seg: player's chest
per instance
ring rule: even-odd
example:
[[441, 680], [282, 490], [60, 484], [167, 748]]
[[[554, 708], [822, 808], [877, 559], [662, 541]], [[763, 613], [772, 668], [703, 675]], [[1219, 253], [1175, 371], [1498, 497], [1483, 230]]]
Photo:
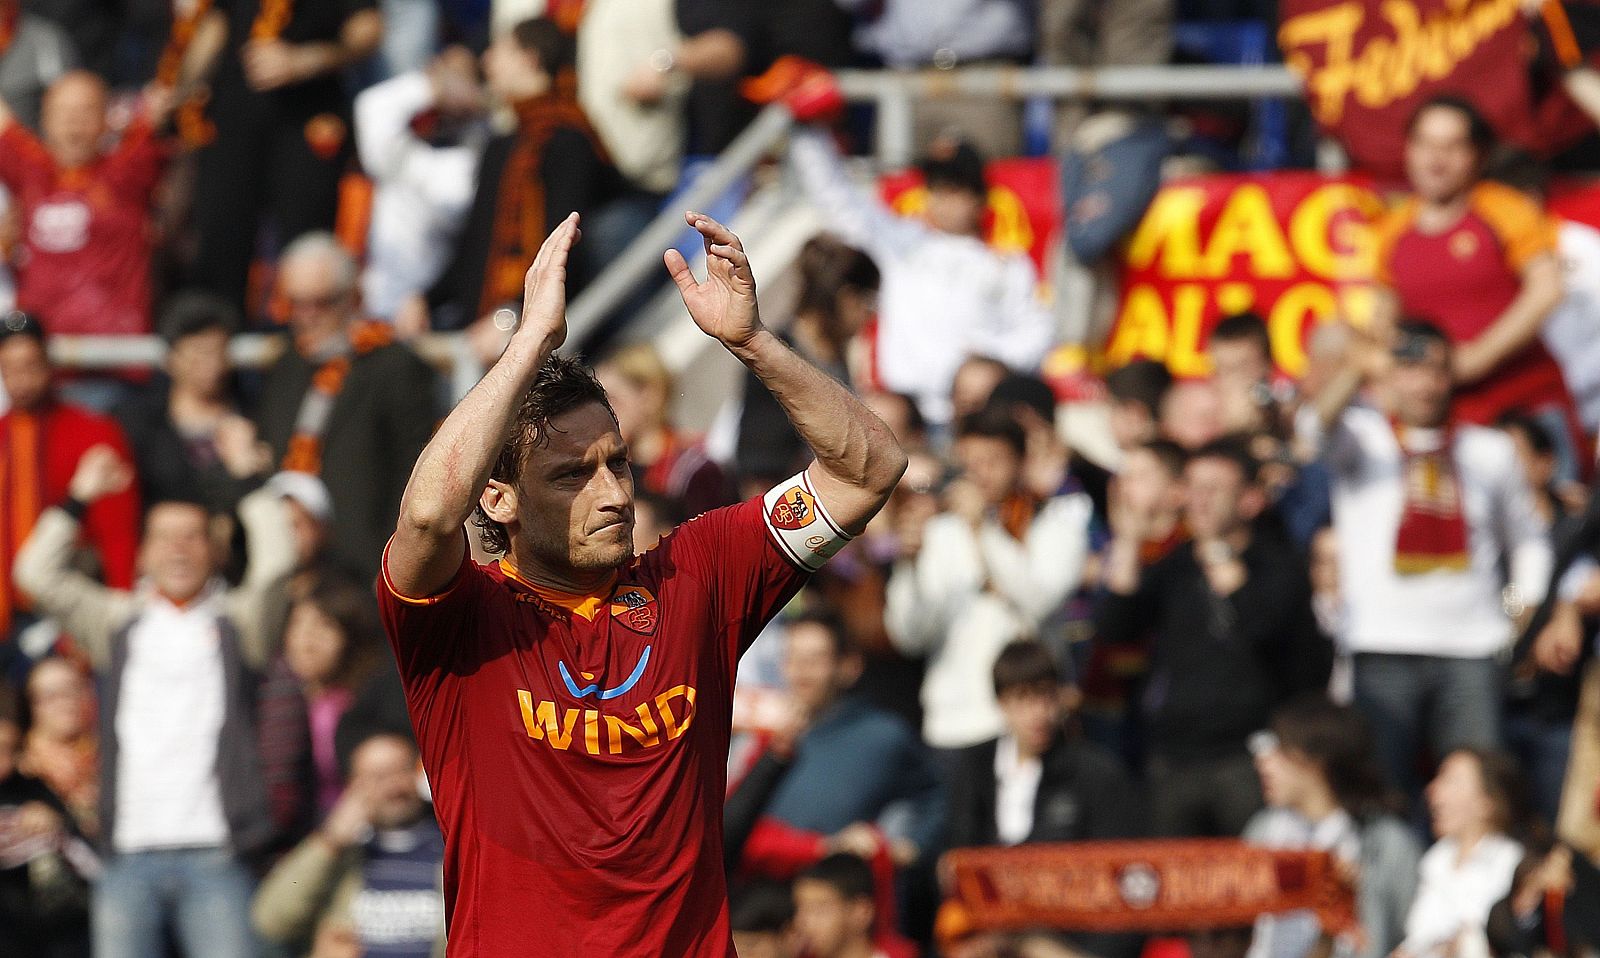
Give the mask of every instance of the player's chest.
[[534, 602], [517, 602], [518, 639], [485, 678], [489, 687], [480, 702], [490, 708], [519, 755], [532, 762], [583, 760], [633, 762], [665, 757], [703, 721], [717, 721], [717, 703], [728, 701], [728, 666], [720, 652], [722, 638], [712, 633], [710, 612], [695, 594], [665, 601], [649, 586], [623, 584], [589, 619], [577, 614], [555, 614]]

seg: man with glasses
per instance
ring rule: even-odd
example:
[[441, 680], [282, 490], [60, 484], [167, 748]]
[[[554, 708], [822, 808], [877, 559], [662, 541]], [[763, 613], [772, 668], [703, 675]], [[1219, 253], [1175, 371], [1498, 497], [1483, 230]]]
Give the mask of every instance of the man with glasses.
[[336, 562], [368, 580], [377, 574], [379, 557], [397, 518], [399, 498], [413, 463], [427, 441], [436, 418], [433, 373], [412, 351], [394, 342], [389, 326], [360, 319], [356, 261], [327, 233], [310, 233], [289, 244], [279, 262], [277, 300], [287, 319], [291, 345], [268, 370], [256, 416], [261, 438], [270, 446], [279, 469], [319, 475], [331, 495], [333, 520], [331, 544]]

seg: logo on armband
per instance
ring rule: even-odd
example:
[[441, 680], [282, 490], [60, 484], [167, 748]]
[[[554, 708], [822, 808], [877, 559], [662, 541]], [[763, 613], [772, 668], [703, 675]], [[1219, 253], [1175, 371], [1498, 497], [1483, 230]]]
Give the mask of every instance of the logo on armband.
[[799, 486], [795, 485], [786, 490], [773, 504], [768, 517], [770, 522], [775, 528], [787, 531], [795, 531], [810, 525], [816, 519], [817, 507], [813, 497]]

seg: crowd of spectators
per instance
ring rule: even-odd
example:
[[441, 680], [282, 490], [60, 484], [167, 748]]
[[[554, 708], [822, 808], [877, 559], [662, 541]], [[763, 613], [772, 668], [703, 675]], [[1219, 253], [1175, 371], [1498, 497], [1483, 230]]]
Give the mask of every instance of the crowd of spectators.
[[[1354, 888], [1360, 931], [1330, 938], [1309, 913], [1275, 914], [1188, 947], [1265, 957], [1459, 958], [1533, 953], [1551, 901], [1581, 913], [1600, 850], [1600, 512], [1587, 493], [1595, 426], [1545, 338], [1558, 321], [1594, 339], [1564, 261], [1600, 244], [1547, 216], [1536, 195], [1487, 177], [1495, 136], [1466, 100], [1438, 96], [1417, 110], [1406, 132], [1410, 194], [1378, 228], [1379, 310], [1366, 327], [1334, 321], [1313, 335], [1299, 382], [1276, 372], [1267, 324], [1248, 312], [1222, 319], [1204, 344], [1211, 375], [1179, 381], [1151, 359], [1110, 371], [1087, 420], [1064, 409], [1039, 367], [1060, 336], [1031, 261], [984, 243], [985, 157], [1019, 151], [1022, 114], [1002, 102], [952, 97], [917, 113], [926, 211], [904, 217], [854, 183], [830, 128], [802, 123], [785, 148], [799, 188], [827, 225], [800, 253], [794, 296], [765, 302], [766, 318], [797, 351], [860, 394], [892, 429], [912, 460], [888, 507], [757, 639], [740, 664], [724, 831], [739, 954], [823, 958], [924, 954], [1132, 957], [1151, 945], [1139, 936], [1049, 930], [931, 942], [942, 852], [952, 848], [1124, 839], [1239, 838], [1262, 847], [1328, 851]], [[127, 958], [443, 954], [442, 849], [371, 588], [412, 465], [443, 409], [436, 374], [410, 346], [421, 332], [470, 328], [485, 349], [506, 329], [535, 246], [569, 210], [585, 217], [572, 290], [593, 279], [680, 183], [686, 156], [722, 149], [753, 113], [740, 85], [793, 55], [825, 66], [1167, 63], [1173, 18], [1256, 12], [1166, 0], [635, 0], [529, 3], [414, 0], [194, 0], [148, 7], [0, 0], [0, 171], [10, 224], [0, 234], [15, 286], [0, 322], [0, 954]], [[632, 460], [638, 552], [684, 519], [765, 491], [810, 453], [753, 377], [734, 392], [720, 442], [682, 428], [673, 366], [650, 344], [632, 344], [595, 358]], [[153, 332], [166, 343], [161, 368], [89, 375], [50, 366], [52, 336]], [[1077, 109], [1058, 118], [1061, 150], [1094, 150], [1144, 127], [1140, 115]], [[249, 328], [280, 334], [263, 370], [234, 368], [229, 337]]]

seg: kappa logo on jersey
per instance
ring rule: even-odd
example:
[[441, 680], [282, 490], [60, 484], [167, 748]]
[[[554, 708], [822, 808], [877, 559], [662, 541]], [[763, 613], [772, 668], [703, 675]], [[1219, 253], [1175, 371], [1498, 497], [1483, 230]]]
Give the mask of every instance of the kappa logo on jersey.
[[610, 604], [610, 615], [617, 621], [629, 629], [647, 636], [655, 632], [659, 618], [657, 599], [649, 590], [638, 586], [624, 585], [614, 595]]
[[799, 530], [811, 524], [816, 519], [817, 511], [815, 499], [798, 484], [786, 490], [772, 506], [768, 518], [770, 522], [775, 528], [787, 531]]

